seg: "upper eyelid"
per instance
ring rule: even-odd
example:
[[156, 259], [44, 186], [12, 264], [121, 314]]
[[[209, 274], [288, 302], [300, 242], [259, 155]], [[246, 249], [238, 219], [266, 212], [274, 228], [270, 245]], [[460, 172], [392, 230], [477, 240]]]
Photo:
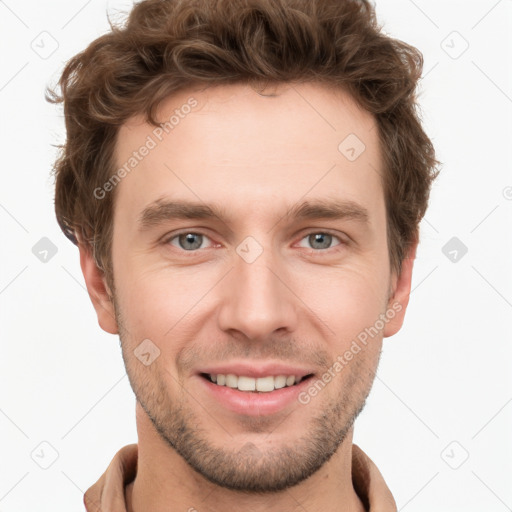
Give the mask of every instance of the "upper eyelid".
[[173, 239], [182, 235], [191, 234], [193, 234], [205, 236], [211, 239], [212, 237], [209, 235], [204, 231], [200, 229], [183, 229], [185, 230], [176, 231], [178, 232], [167, 233], [159, 239], [163, 242], [168, 242]]
[[318, 234], [320, 233], [329, 235], [339, 239], [341, 241], [343, 241], [343, 238], [341, 234], [328, 229], [320, 230], [315, 229], [313, 230], [309, 230], [302, 234], [301, 239], [301, 240], [307, 236], [314, 234]]

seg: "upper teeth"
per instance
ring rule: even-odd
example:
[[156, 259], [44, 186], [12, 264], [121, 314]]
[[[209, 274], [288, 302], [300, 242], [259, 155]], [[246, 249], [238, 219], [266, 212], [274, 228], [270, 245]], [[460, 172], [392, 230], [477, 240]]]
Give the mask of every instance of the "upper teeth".
[[232, 374], [210, 374], [210, 379], [218, 385], [223, 386], [227, 386], [231, 388], [236, 388], [241, 391], [251, 391], [268, 392], [288, 386], [291, 386], [299, 383], [303, 378], [299, 376], [286, 376], [282, 375], [278, 376], [269, 376], [257, 378], [254, 378], [246, 376], [239, 376]]

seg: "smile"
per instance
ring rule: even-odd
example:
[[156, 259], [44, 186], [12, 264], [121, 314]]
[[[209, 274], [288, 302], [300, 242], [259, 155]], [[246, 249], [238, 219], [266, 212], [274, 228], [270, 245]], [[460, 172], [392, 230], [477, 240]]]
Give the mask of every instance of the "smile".
[[256, 378], [248, 376], [231, 374], [201, 374], [206, 378], [218, 386], [224, 386], [241, 391], [266, 393], [287, 387], [290, 387], [299, 384], [304, 378], [308, 378], [309, 374], [304, 377], [292, 375], [280, 375], [274, 376], [270, 375]]

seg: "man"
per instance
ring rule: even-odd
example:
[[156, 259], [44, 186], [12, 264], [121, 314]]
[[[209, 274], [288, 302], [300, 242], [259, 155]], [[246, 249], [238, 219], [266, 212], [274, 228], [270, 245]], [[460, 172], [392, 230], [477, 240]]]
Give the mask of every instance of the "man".
[[148, 0], [135, 5], [125, 26], [99, 38], [67, 64], [60, 82], [62, 94], [51, 99], [65, 104], [67, 140], [56, 166], [56, 214], [63, 231], [79, 246], [82, 271], [102, 329], [120, 337], [124, 362], [136, 399], [138, 444], [121, 448], [100, 480], [83, 497], [88, 511], [330, 511], [397, 510], [380, 471], [352, 441], [354, 424], [371, 389], [384, 337], [394, 335], [401, 327], [408, 302], [420, 220], [425, 212], [436, 163], [433, 148], [417, 117], [414, 91], [423, 64], [418, 50], [381, 34], [369, 2], [352, 0]]

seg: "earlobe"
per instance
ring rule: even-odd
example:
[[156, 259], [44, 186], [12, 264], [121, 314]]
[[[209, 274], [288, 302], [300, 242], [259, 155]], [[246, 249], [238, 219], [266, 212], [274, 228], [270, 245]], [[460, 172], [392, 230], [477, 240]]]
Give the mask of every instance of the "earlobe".
[[89, 296], [95, 309], [100, 327], [105, 331], [111, 334], [118, 334], [118, 328], [115, 315], [114, 306], [104, 273], [97, 265], [94, 259], [91, 248], [79, 243], [80, 263], [86, 284]]
[[392, 336], [399, 331], [403, 324], [411, 290], [412, 275], [414, 262], [416, 254], [417, 241], [411, 247], [406, 257], [402, 262], [402, 266], [400, 275], [394, 277], [394, 284], [391, 296], [388, 302], [386, 316], [389, 319], [384, 329], [383, 333], [384, 337]]

